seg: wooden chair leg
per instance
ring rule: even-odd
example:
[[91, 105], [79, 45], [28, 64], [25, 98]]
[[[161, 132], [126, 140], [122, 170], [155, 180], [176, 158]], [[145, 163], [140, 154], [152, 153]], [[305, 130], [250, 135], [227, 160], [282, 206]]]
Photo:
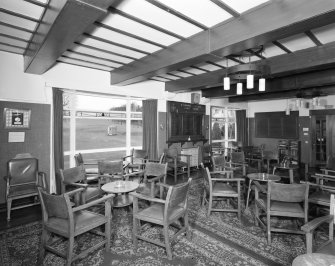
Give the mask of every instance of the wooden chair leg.
[[212, 199], [212, 198], [213, 197], [209, 196], [208, 209], [207, 216], [209, 216], [211, 212], [212, 206], [212, 202], [213, 204]]
[[259, 210], [257, 204], [255, 204], [255, 223], [257, 227], [259, 224], [258, 220], [259, 218]]
[[237, 205], [238, 211], [238, 219], [241, 220], [241, 200], [240, 193], [237, 198], [237, 202], [238, 206]]
[[48, 234], [47, 229], [46, 231], [43, 227], [42, 232], [41, 239], [41, 243], [39, 255], [39, 260], [38, 264], [41, 265], [43, 265], [43, 262], [45, 254], [45, 248], [48, 238]]
[[74, 238], [75, 237], [70, 237], [68, 240], [68, 246], [67, 257], [67, 261], [66, 265], [71, 266], [71, 264], [73, 256], [74, 239]]
[[135, 251], [137, 250], [138, 242], [137, 236], [138, 234], [138, 225], [139, 221], [135, 218], [133, 218], [133, 242], [135, 250]]
[[189, 241], [191, 238], [191, 234], [189, 229], [188, 214], [186, 213], [184, 217], [185, 228], [186, 232], [186, 237]]
[[268, 244], [271, 244], [271, 226], [270, 215], [271, 214], [267, 213], [267, 232]]
[[172, 255], [170, 243], [169, 238], [168, 229], [168, 225], [164, 225], [163, 232], [164, 230], [164, 238], [166, 250], [168, 259], [171, 260], [172, 260]]
[[12, 203], [12, 199], [8, 199], [7, 202], [7, 221], [10, 221], [11, 207]]

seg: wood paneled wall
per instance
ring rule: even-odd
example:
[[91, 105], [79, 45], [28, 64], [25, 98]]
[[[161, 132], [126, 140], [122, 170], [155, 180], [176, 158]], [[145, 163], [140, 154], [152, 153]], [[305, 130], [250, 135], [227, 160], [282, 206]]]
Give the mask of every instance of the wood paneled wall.
[[[5, 202], [5, 197], [6, 185], [3, 178], [7, 173], [7, 162], [17, 154], [20, 153], [30, 153], [39, 160], [39, 170], [45, 172], [47, 175], [48, 184], [49, 186], [50, 172], [50, 105], [46, 104], [40, 104], [4, 101], [0, 101], [0, 116], [1, 120], [0, 129], [0, 204]], [[4, 113], [3, 115], [4, 108], [23, 109], [31, 109], [31, 120], [30, 129], [13, 130], [4, 128]], [[16, 143], [8, 143], [8, 132], [12, 132], [25, 132], [25, 141]]]

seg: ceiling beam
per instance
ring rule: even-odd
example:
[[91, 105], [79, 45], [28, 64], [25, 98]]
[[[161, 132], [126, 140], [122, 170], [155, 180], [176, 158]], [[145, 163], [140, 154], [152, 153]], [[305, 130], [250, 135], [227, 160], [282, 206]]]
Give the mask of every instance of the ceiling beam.
[[[229, 97], [229, 101], [240, 101], [261, 100], [279, 98], [296, 97], [296, 94], [301, 91], [317, 93], [335, 94], [335, 83], [334, 68], [293, 75], [292, 76], [280, 77], [267, 80], [266, 85], [266, 92], [260, 92], [257, 90], [258, 86], [257, 81], [255, 85], [255, 89], [249, 90], [243, 90], [243, 95], [236, 95], [236, 89], [232, 88], [228, 91], [224, 91], [221, 84], [220, 86], [202, 90], [202, 97], [211, 98], [216, 98]], [[333, 87], [333, 90], [328, 89]]]
[[[276, 77], [310, 71], [335, 66], [335, 42], [333, 42], [320, 47], [313, 47], [289, 54], [280, 55], [261, 61], [264, 64], [269, 65], [271, 69], [270, 72], [272, 77]], [[215, 86], [218, 84], [222, 84], [222, 80], [227, 70], [221, 69], [223, 70], [217, 70], [210, 72], [169, 82], [166, 83], [165, 91], [166, 90], [170, 92], [184, 91]]]
[[26, 73], [37, 74], [42, 74], [45, 72], [55, 64], [57, 59], [70, 47], [83, 32], [97, 20], [108, 13], [107, 8], [111, 5], [117, 5], [121, 0], [103, 0], [99, 1], [89, 0], [51, 0], [48, 7], [36, 32], [32, 38], [24, 56], [24, 69]]
[[159, 51], [152, 55], [148, 55], [139, 62], [133, 62], [111, 72], [111, 85], [127, 85], [133, 83], [142, 81], [158, 74], [162, 74], [189, 66], [216, 58], [225, 56], [243, 51], [261, 45], [315, 28], [320, 27], [335, 22], [335, 1], [331, 0], [316, 1], [302, 0], [282, 0], [280, 1], [270, 1], [270, 2], [243, 14], [238, 18], [230, 20], [208, 30], [203, 31], [185, 40], [172, 45], [166, 49]]

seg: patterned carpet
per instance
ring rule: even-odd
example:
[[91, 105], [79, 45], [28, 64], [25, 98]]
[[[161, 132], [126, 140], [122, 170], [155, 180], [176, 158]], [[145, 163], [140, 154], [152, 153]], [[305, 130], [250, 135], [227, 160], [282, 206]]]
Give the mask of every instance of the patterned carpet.
[[[127, 208], [115, 209], [112, 223], [112, 231], [111, 250], [107, 253], [102, 248], [83, 259], [76, 261], [74, 265], [117, 265], [121, 266], [136, 265], [238, 265], [289, 265], [296, 256], [305, 252], [305, 242], [303, 236], [282, 234], [274, 234], [271, 246], [267, 244], [265, 232], [255, 225], [252, 213], [253, 205], [243, 212], [241, 221], [237, 219], [236, 214], [224, 213], [213, 213], [207, 218], [206, 213], [206, 208], [200, 205], [200, 196], [202, 192], [202, 179], [194, 179], [192, 183], [189, 201], [190, 209], [191, 240], [187, 240], [182, 234], [172, 247], [173, 261], [167, 261], [165, 249], [139, 240], [138, 252], [134, 251], [131, 239], [132, 227], [132, 216]], [[37, 222], [0, 232], [0, 247], [1, 257], [0, 265], [36, 265], [40, 239], [41, 224]], [[76, 240], [75, 251], [85, 248], [95, 242], [100, 236], [93, 234], [85, 234]], [[44, 265], [63, 265], [65, 260], [48, 252], [44, 261]], [[158, 227], [151, 227], [148, 234], [155, 238], [163, 238]], [[59, 239], [57, 247], [63, 250], [66, 246], [63, 240]]]

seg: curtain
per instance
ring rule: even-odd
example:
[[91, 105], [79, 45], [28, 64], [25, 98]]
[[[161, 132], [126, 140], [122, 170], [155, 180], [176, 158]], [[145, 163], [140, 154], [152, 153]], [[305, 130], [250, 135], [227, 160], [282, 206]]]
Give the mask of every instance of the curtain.
[[59, 169], [64, 169], [64, 164], [63, 141], [63, 91], [57, 88], [53, 88], [53, 151], [54, 165], [55, 183], [56, 193], [60, 195], [61, 185], [61, 181], [59, 175]]
[[237, 134], [237, 141], [240, 142], [242, 147], [248, 145], [248, 130], [246, 114], [246, 110], [236, 110], [236, 116]]
[[151, 100], [143, 100], [143, 109], [142, 113], [143, 127], [143, 149], [147, 151], [148, 153], [148, 158], [151, 159], [157, 159], [157, 111], [158, 101], [153, 99], [149, 99]]

